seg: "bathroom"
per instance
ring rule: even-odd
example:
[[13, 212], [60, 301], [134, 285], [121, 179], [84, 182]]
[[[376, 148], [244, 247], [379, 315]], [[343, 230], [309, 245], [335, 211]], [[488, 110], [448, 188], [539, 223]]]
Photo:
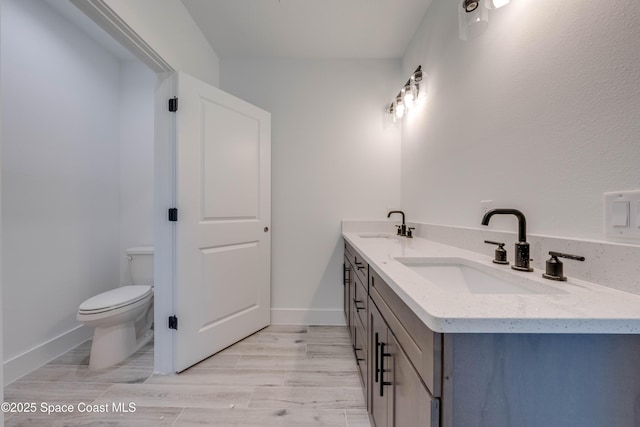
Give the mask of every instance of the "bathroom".
[[[526, 213], [530, 234], [603, 241], [603, 192], [640, 189], [637, 72], [639, 64], [640, 14], [631, 1], [618, 1], [613, 5], [597, 2], [512, 0], [508, 6], [491, 13], [488, 27], [480, 37], [463, 42], [458, 36], [456, 8], [450, 0], [433, 0], [406, 42], [404, 52], [392, 58], [364, 58], [333, 55], [286, 57], [220, 55], [188, 31], [181, 32], [193, 48], [184, 50], [177, 41], [161, 37], [165, 29], [158, 15], [178, 16], [176, 25], [193, 28], [196, 24], [185, 15], [192, 1], [177, 14], [172, 1], [157, 7], [157, 15], [147, 14], [141, 2], [127, 8], [115, 1], [106, 2], [176, 67], [271, 112], [273, 120], [272, 318], [280, 323], [294, 323], [306, 312], [315, 323], [338, 324], [342, 315], [342, 245], [339, 222], [344, 219], [384, 219], [389, 210], [401, 208], [409, 221], [449, 226], [463, 235], [465, 228], [479, 229], [483, 211], [481, 201], [491, 200], [495, 207], [515, 207]], [[406, 116], [401, 127], [386, 127], [383, 110], [418, 64], [427, 71], [429, 94], [425, 106]], [[21, 334], [32, 338], [9, 337], [11, 321], [4, 317], [4, 362], [16, 355], [7, 348], [8, 339], [24, 340], [23, 351], [56, 338], [62, 331], [48, 330], [56, 324], [41, 324], [26, 316]], [[119, 221], [111, 225], [110, 265], [125, 268]], [[42, 297], [40, 312], [46, 313], [47, 303], [63, 293], [41, 282], [38, 290], [54, 293]], [[85, 251], [58, 253], [50, 268], [57, 268]], [[12, 298], [4, 278], [3, 297], [6, 310], [24, 310]], [[492, 229], [514, 231], [513, 220], [497, 217]], [[77, 303], [64, 306], [68, 328], [73, 324]], [[113, 185], [104, 209], [113, 209], [120, 196]], [[120, 279], [111, 267], [108, 279], [100, 283], [104, 290]], [[590, 274], [591, 258], [571, 267]], [[542, 264], [545, 256], [540, 249], [533, 259]], [[96, 268], [102, 267], [105, 253], [98, 253]], [[11, 247], [3, 245], [3, 257], [11, 257]], [[492, 256], [493, 248], [480, 246], [479, 251]], [[93, 290], [82, 287], [78, 291], [89, 297]], [[113, 168], [120, 155], [110, 152]], [[52, 199], [38, 210], [57, 205]], [[10, 231], [3, 226], [3, 240]]]
[[7, 143], [3, 144], [3, 251], [4, 307], [5, 325], [20, 324], [20, 328], [8, 328], [4, 335], [5, 380], [12, 381], [33, 369], [33, 365], [67, 349], [71, 345], [91, 338], [92, 328], [81, 327], [76, 319], [79, 303], [119, 285], [131, 285], [131, 272], [125, 249], [153, 244], [154, 97], [156, 77], [148, 68], [114, 41], [107, 49], [89, 37], [63, 14], [75, 12], [72, 8], [62, 8], [55, 3], [9, 2], [4, 3], [5, 13], [13, 18], [3, 26], [3, 32], [21, 43], [3, 42], [3, 95], [13, 101], [11, 110], [5, 107], [3, 135]]

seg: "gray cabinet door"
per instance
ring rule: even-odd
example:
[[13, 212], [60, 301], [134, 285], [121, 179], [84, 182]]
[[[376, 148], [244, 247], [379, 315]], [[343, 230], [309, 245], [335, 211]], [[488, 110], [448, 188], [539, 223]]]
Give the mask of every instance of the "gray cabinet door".
[[390, 427], [388, 409], [392, 407], [390, 404], [390, 397], [391, 389], [387, 386], [385, 386], [383, 381], [388, 381], [388, 378], [381, 378], [388, 375], [390, 362], [387, 357], [385, 361], [381, 356], [381, 349], [386, 352], [382, 344], [388, 343], [387, 339], [389, 334], [387, 326], [374, 303], [369, 303], [369, 322], [371, 342], [370, 353], [372, 359], [369, 388], [371, 406], [370, 411], [375, 427]]
[[368, 383], [367, 378], [367, 371], [368, 363], [367, 359], [368, 353], [365, 343], [367, 338], [358, 316], [354, 316], [353, 321], [355, 325], [355, 344], [354, 351], [356, 360], [361, 378], [366, 402], [367, 396], [367, 387]]
[[343, 264], [343, 306], [345, 317], [346, 324], [349, 325], [350, 323], [350, 284], [352, 275], [351, 265], [345, 253]]
[[356, 339], [356, 333], [355, 312], [356, 310], [354, 302], [355, 292], [355, 282], [352, 276], [348, 286], [349, 290], [349, 314], [348, 325], [351, 339], [351, 343], [355, 350], [356, 344], [357, 346]]
[[382, 316], [376, 305], [370, 300], [369, 307], [370, 347], [371, 369], [369, 380], [369, 389], [371, 406], [370, 411], [376, 427], [439, 427], [439, 399], [432, 397], [407, 355], [403, 350]]
[[432, 397], [423, 383], [393, 334], [389, 333], [389, 351], [392, 363], [391, 372], [384, 377], [390, 379], [392, 392], [391, 397], [393, 404], [393, 409], [391, 413], [392, 421], [390, 425], [394, 427], [437, 427], [439, 423], [439, 400]]

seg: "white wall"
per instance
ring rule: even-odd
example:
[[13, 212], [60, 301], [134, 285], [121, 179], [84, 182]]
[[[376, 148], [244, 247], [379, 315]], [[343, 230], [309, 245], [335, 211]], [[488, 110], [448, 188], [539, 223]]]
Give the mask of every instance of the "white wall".
[[120, 211], [120, 285], [131, 284], [129, 262], [124, 258], [125, 250], [130, 247], [146, 245], [153, 245], [154, 161], [154, 103], [156, 75], [144, 65], [136, 61], [128, 61], [121, 64], [119, 118], [120, 140], [120, 197], [119, 201]]
[[[403, 59], [404, 73], [406, 77], [420, 63], [429, 75], [428, 105], [405, 121], [402, 139], [402, 206], [410, 219], [437, 224], [480, 227], [480, 200], [489, 199], [502, 206], [520, 208], [526, 215], [530, 232], [540, 234], [603, 240], [602, 192], [640, 188], [640, 86], [637, 79], [640, 66], [640, 11], [636, 1], [595, 2], [544, 0], [513, 0], [508, 6], [490, 13], [489, 27], [479, 38], [464, 42], [458, 39], [456, 9], [460, 1], [434, 0]], [[515, 219], [495, 218], [497, 227], [515, 231]]]
[[[2, 159], [2, 221], [4, 348], [5, 380], [10, 381], [21, 374], [20, 370], [26, 366], [46, 362], [56, 350], [64, 351], [71, 342], [90, 336], [91, 331], [80, 326], [75, 317], [78, 306], [84, 299], [113, 287], [119, 281], [119, 112], [119, 62], [41, 2], [32, 0], [5, 0], [2, 18]], [[25, 363], [11, 363], [20, 359], [26, 352]]]
[[180, 0], [103, 0], [107, 5], [129, 26], [159, 55], [175, 70], [183, 71], [217, 87], [219, 83], [219, 59]]
[[383, 129], [383, 106], [401, 81], [399, 61], [347, 61], [261, 60], [224, 59], [221, 64], [221, 88], [272, 113], [272, 321], [276, 323], [335, 323], [343, 321], [342, 308], [342, 254], [340, 220], [347, 218], [384, 218], [388, 208], [399, 206], [400, 168], [400, 133], [398, 128]]

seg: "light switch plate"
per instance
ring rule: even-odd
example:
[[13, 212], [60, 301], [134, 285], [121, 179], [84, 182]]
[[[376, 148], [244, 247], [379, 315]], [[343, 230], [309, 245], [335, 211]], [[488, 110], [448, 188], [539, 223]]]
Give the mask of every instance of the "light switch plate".
[[640, 240], [640, 190], [634, 191], [625, 191], [604, 193], [603, 198], [604, 202], [605, 236], [613, 240]]
[[612, 226], [618, 228], [629, 228], [630, 201], [622, 201], [614, 200], [612, 207]]

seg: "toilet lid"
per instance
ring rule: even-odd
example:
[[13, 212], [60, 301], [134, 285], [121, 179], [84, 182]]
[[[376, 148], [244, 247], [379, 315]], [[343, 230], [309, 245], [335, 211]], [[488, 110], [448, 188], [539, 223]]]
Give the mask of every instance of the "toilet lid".
[[100, 294], [88, 299], [81, 304], [79, 308], [79, 312], [86, 312], [103, 311], [109, 309], [115, 309], [125, 305], [132, 304], [148, 296], [152, 291], [152, 286], [131, 285], [117, 288]]

